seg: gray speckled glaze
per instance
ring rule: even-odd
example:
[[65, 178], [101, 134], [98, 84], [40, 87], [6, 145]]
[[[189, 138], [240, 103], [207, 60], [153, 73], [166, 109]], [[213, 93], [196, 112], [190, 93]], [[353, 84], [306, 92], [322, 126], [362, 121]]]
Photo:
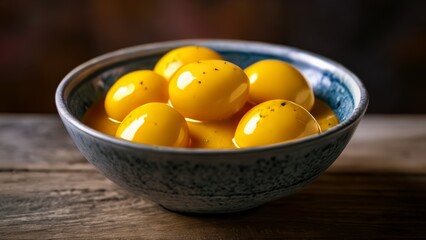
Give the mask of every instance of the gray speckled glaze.
[[[81, 65], [68, 74], [59, 85], [56, 94], [56, 102], [59, 114], [75, 144], [86, 158], [103, 174], [118, 185], [138, 194], [174, 211], [199, 213], [224, 213], [241, 211], [252, 208], [294, 192], [301, 188], [324, 172], [340, 154], [350, 139], [367, 107], [368, 97], [362, 84], [355, 75], [335, 62], [304, 51], [284, 46], [255, 42], [228, 40], [180, 40], [138, 46], [124, 49], [101, 56]], [[123, 74], [136, 69], [152, 69], [155, 63], [164, 53], [173, 48], [186, 45], [200, 45], [210, 47], [220, 52], [225, 59], [235, 63], [243, 68], [258, 60], [268, 58], [280, 59], [289, 62], [302, 71], [313, 87], [316, 96], [326, 101], [333, 109], [341, 120], [340, 124], [324, 133], [296, 141], [247, 149], [229, 150], [185, 149], [151, 146], [133, 143], [111, 137], [96, 131], [82, 124], [81, 120], [86, 110], [95, 102], [101, 99], [110, 86]]]

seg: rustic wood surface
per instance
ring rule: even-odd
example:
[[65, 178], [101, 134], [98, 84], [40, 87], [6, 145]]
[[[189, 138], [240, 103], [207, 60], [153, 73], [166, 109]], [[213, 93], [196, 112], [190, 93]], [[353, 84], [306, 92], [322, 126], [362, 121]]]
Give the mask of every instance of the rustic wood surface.
[[416, 239], [426, 238], [426, 115], [369, 115], [364, 118], [350, 143], [338, 160], [319, 178], [302, 190], [294, 194], [252, 210], [236, 214], [220, 215], [189, 215], [170, 212], [151, 202], [124, 191], [99, 174], [81, 155], [73, 145], [57, 115], [13, 115], [1, 114], [0, 119], [0, 239], [189, 239], [393, 239]]

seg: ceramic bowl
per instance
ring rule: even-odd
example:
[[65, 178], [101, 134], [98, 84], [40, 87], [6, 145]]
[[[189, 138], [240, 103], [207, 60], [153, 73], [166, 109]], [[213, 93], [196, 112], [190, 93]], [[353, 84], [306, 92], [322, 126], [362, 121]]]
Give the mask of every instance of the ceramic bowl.
[[[293, 193], [319, 176], [338, 158], [353, 134], [368, 105], [368, 95], [360, 80], [351, 72], [339, 64], [323, 57], [301, 50], [285, 46], [258, 42], [230, 40], [198, 40], [194, 39], [164, 42], [142, 45], [123, 49], [100, 56], [78, 66], [65, 77], [57, 88], [56, 103], [59, 114], [74, 143], [84, 156], [91, 163], [106, 177], [118, 185], [143, 197], [151, 200], [168, 209], [181, 212], [204, 213], [226, 213], [247, 210]], [[232, 150], [188, 149], [154, 146], [132, 143], [103, 134], [83, 124], [81, 120], [87, 109], [102, 98], [110, 86], [123, 74], [138, 69], [152, 69], [157, 60], [170, 49], [186, 45], [199, 45], [209, 47], [217, 51], [226, 59], [243, 68], [259, 60], [267, 58], [281, 59], [294, 65], [304, 74], [313, 87], [315, 95], [329, 104], [341, 121], [339, 125], [321, 134], [298, 140], [266, 146]]]

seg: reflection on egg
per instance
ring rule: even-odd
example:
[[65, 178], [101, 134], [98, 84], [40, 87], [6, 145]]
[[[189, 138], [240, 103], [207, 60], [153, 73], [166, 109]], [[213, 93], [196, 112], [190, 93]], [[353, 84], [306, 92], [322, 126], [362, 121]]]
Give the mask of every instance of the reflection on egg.
[[183, 116], [178, 113], [175, 109], [164, 103], [147, 103], [131, 111], [124, 119], [117, 129], [116, 136], [117, 137], [133, 142], [147, 144], [163, 146], [180, 147], [187, 147], [189, 143], [189, 133], [187, 124]]
[[203, 121], [214, 121], [228, 118], [240, 110], [247, 101], [249, 92], [249, 81], [244, 71], [235, 64], [222, 60], [203, 60], [184, 65], [172, 77], [169, 84], [169, 96], [172, 106], [187, 118]]
[[150, 102], [167, 102], [168, 100], [167, 81], [161, 76], [150, 70], [140, 70], [131, 72], [119, 78], [108, 91], [105, 100], [105, 112], [112, 118], [121, 121], [127, 114], [135, 108], [143, 104]]
[[309, 111], [312, 107], [315, 99], [313, 91], [307, 80], [304, 77], [295, 67], [283, 61], [271, 59], [265, 59], [257, 62], [249, 66], [244, 70], [249, 78], [250, 80], [250, 90], [249, 101], [254, 104], [258, 104], [269, 100], [278, 99], [286, 99], [294, 102], [300, 105]]
[[308, 111], [296, 103], [286, 100], [277, 99], [264, 102], [254, 107], [243, 116], [238, 125], [234, 137], [234, 141], [237, 146], [242, 148], [272, 144], [296, 139], [320, 133], [321, 132], [320, 127], [317, 122]]

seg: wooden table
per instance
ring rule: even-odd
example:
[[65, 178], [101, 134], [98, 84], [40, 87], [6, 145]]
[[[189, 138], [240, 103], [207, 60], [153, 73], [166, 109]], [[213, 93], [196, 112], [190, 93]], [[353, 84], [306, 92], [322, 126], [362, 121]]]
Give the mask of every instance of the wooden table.
[[313, 238], [334, 239], [403, 239], [426, 238], [426, 115], [368, 115], [364, 118], [350, 144], [328, 171], [304, 189], [296, 193], [253, 210], [231, 215], [187, 215], [170, 212], [151, 202], [131, 194], [117, 187], [99, 173], [87, 162], [73, 145], [58, 117], [54, 115], [14, 115], [0, 114], [0, 239], [94, 239], [101, 238], [186, 239], [309, 239]]

